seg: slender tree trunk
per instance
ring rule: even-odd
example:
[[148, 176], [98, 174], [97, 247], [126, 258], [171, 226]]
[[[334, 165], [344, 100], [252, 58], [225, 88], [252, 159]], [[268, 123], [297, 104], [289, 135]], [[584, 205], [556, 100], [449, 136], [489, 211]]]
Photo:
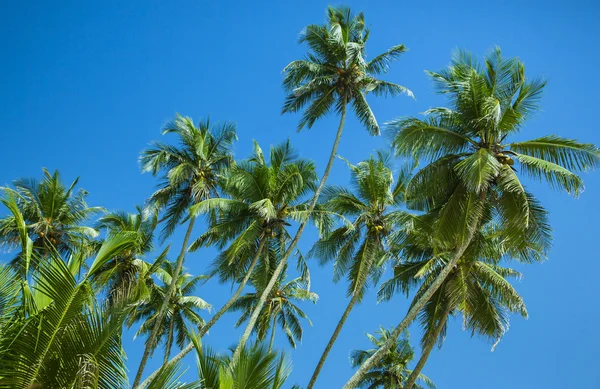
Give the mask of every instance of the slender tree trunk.
[[[266, 242], [266, 237], [262, 236], [255, 256], [244, 278], [236, 290], [234, 294], [227, 302], [211, 319], [208, 323], [199, 330], [198, 337], [203, 337], [215, 323], [219, 320], [222, 315], [226, 313], [233, 304], [238, 300], [251, 276]], [[187, 346], [180, 351], [175, 357], [168, 361], [169, 364], [176, 363], [185, 357], [188, 353], [194, 349], [194, 345], [191, 341]], [[150, 382], [158, 373], [161, 368], [157, 369], [144, 380], [141, 385], [132, 387], [138, 389], [147, 386]]]
[[172, 279], [159, 312], [154, 327], [148, 340], [150, 347], [145, 349], [143, 356], [134, 381], [133, 387], [136, 387], [140, 382], [146, 364], [149, 357], [149, 352], [156, 340], [161, 326], [162, 321], [166, 313], [169, 301], [175, 289], [176, 283], [181, 271], [187, 250], [188, 242], [194, 226], [195, 221], [195, 217], [191, 217], [189, 223], [183, 242], [181, 250], [177, 260], [175, 269], [172, 275]]
[[301, 222], [296, 234], [293, 239], [288, 248], [274, 272], [267, 286], [263, 292], [249, 320], [249, 322], [239, 342], [232, 359], [231, 364], [234, 365], [237, 361], [241, 352], [252, 333], [259, 315], [272, 289], [277, 281], [285, 266], [289, 257], [296, 247], [310, 217], [310, 215], [314, 209], [329, 175], [337, 154], [337, 150], [340, 142], [346, 117], [347, 106], [347, 101], [344, 97], [340, 121], [330, 156], [324, 172], [319, 184], [315, 192], [311, 203], [308, 210], [306, 218]]
[[174, 312], [169, 325], [169, 330], [165, 349], [164, 362], [162, 363], [167, 363], [168, 359], [169, 359], [172, 343], [173, 342], [174, 324], [175, 320], [174, 319], [176, 313]]
[[421, 356], [417, 364], [409, 376], [407, 380], [404, 385], [404, 389], [412, 389], [422, 370], [425, 365], [432, 350], [435, 345], [446, 322], [451, 311], [451, 309], [446, 309], [433, 335], [429, 340], [424, 348], [423, 348]]
[[276, 316], [274, 316], [273, 320], [273, 324], [270, 341], [269, 346], [269, 352], [271, 352], [274, 344], [276, 329]]
[[389, 350], [395, 342], [398, 337], [410, 324], [415, 319], [419, 312], [425, 305], [442, 284], [453, 269], [469, 245], [474, 235], [474, 231], [470, 231], [466, 239], [457, 250], [449, 263], [447, 264], [427, 290], [411, 307], [405, 317], [394, 330], [386, 343], [377, 350], [371, 357], [366, 360], [344, 386], [343, 389], [354, 389], [366, 373], [377, 364], [377, 363]]
[[315, 369], [308, 385], [306, 389], [312, 389], [315, 384], [321, 370], [322, 369], [330, 351], [332, 348], [338, 336], [341, 331], [343, 326], [355, 304], [358, 300], [359, 295], [356, 291], [352, 296], [352, 297], [346, 308], [335, 329]]

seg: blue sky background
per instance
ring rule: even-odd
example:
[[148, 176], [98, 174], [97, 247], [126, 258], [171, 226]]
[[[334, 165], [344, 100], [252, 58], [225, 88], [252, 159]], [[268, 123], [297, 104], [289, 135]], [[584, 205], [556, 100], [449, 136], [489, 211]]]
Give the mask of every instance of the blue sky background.
[[[338, 120], [332, 116], [299, 134], [295, 130], [299, 115], [280, 116], [283, 97], [281, 68], [304, 55], [306, 48], [295, 43], [299, 32], [306, 24], [323, 22], [327, 2], [307, 0], [300, 2], [251, 2], [179, 1], [175, 2], [71, 1], [52, 2], [3, 1], [0, 10], [0, 121], [1, 139], [0, 186], [22, 176], [40, 177], [42, 167], [60, 170], [66, 181], [81, 176], [80, 186], [90, 191], [89, 204], [133, 211], [153, 190], [156, 180], [140, 173], [136, 156], [152, 140], [161, 139], [160, 128], [178, 112], [198, 119], [209, 114], [213, 120], [235, 120], [238, 124], [237, 157], [247, 157], [254, 138], [265, 148], [290, 138], [303, 157], [314, 159], [322, 172]], [[458, 47], [480, 54], [499, 44], [506, 56], [521, 56], [529, 76], [543, 76], [549, 80], [541, 112], [526, 127], [520, 137], [532, 138], [551, 133], [600, 144], [597, 115], [600, 80], [595, 71], [600, 59], [600, 3], [593, 1], [413, 2], [397, 1], [347, 1], [355, 11], [363, 10], [372, 29], [368, 52], [375, 55], [395, 44], [404, 43], [411, 50], [392, 67], [387, 79], [408, 86], [417, 98], [369, 99], [380, 123], [399, 116], [417, 114], [444, 102], [433, 91], [424, 69], [437, 70], [448, 64], [452, 51]], [[600, 388], [598, 320], [600, 256], [597, 249], [600, 185], [600, 174], [586, 175], [586, 191], [578, 200], [535, 183], [527, 183], [549, 210], [556, 240], [548, 262], [521, 268], [526, 276], [517, 286], [528, 306], [530, 319], [513, 318], [510, 330], [494, 352], [490, 352], [491, 344], [462, 331], [460, 319], [452, 320], [443, 349], [433, 352], [425, 371], [441, 388]], [[364, 333], [398, 324], [407, 310], [407, 300], [400, 296], [388, 303], [376, 305], [373, 292], [356, 307], [335, 346], [316, 387], [337, 389], [352, 375], [347, 356], [352, 349], [369, 346]], [[295, 367], [289, 382], [305, 385], [347, 301], [344, 283], [333, 284], [331, 267], [320, 268], [312, 262], [313, 288], [322, 297], [317, 305], [304, 305], [315, 326], [306, 328], [303, 344], [291, 353]], [[355, 163], [376, 149], [386, 147], [384, 138], [370, 138], [351, 115], [338, 153]], [[205, 343], [223, 351], [237, 340], [240, 330], [232, 330], [237, 314], [228, 314], [205, 339]], [[230, 287], [211, 282], [196, 291], [218, 309], [230, 295]], [[188, 255], [185, 266], [193, 273], [202, 273], [216, 254], [208, 248]], [[144, 343], [125, 333], [131, 375], [135, 374]], [[347, 167], [338, 160], [329, 183], [348, 183]], [[311, 230], [302, 239], [301, 248], [307, 251], [316, 236]], [[171, 240], [176, 248], [183, 238], [181, 230]], [[195, 374], [193, 359], [188, 359], [190, 378]], [[155, 358], [146, 371], [156, 368], [161, 358]], [[420, 331], [412, 327], [413, 340], [416, 345]], [[278, 346], [287, 346], [284, 337], [277, 337]]]

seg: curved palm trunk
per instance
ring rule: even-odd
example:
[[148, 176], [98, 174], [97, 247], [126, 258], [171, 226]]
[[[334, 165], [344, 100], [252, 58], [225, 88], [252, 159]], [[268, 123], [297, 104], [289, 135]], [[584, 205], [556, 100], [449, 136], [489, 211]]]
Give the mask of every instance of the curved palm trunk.
[[425, 365], [432, 350], [447, 320], [450, 313], [451, 309], [446, 309], [431, 339], [427, 342], [426, 347], [422, 350], [422, 354], [417, 364], [409, 376], [407, 380], [404, 385], [404, 389], [411, 389], [414, 385], [419, 377], [422, 370]]
[[[256, 253], [246, 275], [236, 290], [234, 294], [227, 302], [211, 319], [208, 323], [199, 330], [198, 337], [203, 337], [215, 323], [219, 320], [222, 315], [226, 313], [233, 304], [238, 300], [251, 276], [266, 242], [266, 237], [262, 236]], [[178, 362], [185, 357], [188, 353], [194, 349], [194, 345], [191, 341], [187, 346], [180, 351], [177, 355], [166, 363], [173, 364]], [[147, 386], [157, 375], [160, 369], [160, 367], [151, 374], [138, 386], [132, 386], [136, 389]]]
[[276, 315], [273, 319], [273, 324], [271, 336], [269, 346], [269, 352], [271, 352], [274, 344], [276, 329]]
[[425, 305], [439, 288], [453, 269], [469, 245], [475, 232], [471, 231], [461, 246], [458, 248], [450, 262], [447, 264], [427, 290], [411, 307], [405, 317], [394, 330], [386, 343], [382, 346], [369, 358], [364, 362], [351, 378], [344, 386], [343, 389], [354, 389], [359, 383], [362, 378], [389, 350], [395, 342], [398, 337], [410, 324], [415, 319], [419, 312]]
[[[359, 295], [358, 293], [353, 293], [353, 295], [337, 325], [322, 355], [315, 369], [308, 385], [306, 389], [312, 389], [315, 384], [320, 372], [322, 369], [330, 351], [332, 348], [340, 332], [356, 302], [358, 301]], [[357, 288], [359, 291], [362, 287]]]
[[320, 182], [315, 192], [305, 219], [300, 225], [297, 232], [280, 262], [273, 274], [267, 286], [263, 292], [251, 316], [248, 324], [242, 336], [234, 353], [231, 363], [232, 365], [236, 363], [242, 350], [247, 342], [256, 324], [259, 315], [268, 297], [284, 268], [289, 257], [296, 247], [309, 219], [310, 215], [314, 209], [318, 201], [321, 192], [328, 178], [336, 156], [346, 118], [347, 104], [344, 97], [340, 121], [329, 159]]
[[174, 329], [174, 325], [175, 321], [174, 318], [177, 314], [175, 312], [172, 317], [170, 322], [168, 335], [165, 349], [164, 362], [162, 363], [166, 364], [169, 358], [171, 350], [173, 339]]
[[187, 249], [189, 239], [195, 223], [195, 217], [191, 217], [183, 242], [181, 250], [177, 260], [175, 269], [172, 275], [172, 279], [166, 294], [162, 305], [158, 313], [154, 327], [148, 340], [149, 347], [146, 347], [132, 387], [136, 387], [140, 381], [146, 364], [150, 355], [150, 351], [155, 343], [161, 326], [162, 321], [166, 313], [169, 301], [175, 289], [176, 283], [181, 271]]

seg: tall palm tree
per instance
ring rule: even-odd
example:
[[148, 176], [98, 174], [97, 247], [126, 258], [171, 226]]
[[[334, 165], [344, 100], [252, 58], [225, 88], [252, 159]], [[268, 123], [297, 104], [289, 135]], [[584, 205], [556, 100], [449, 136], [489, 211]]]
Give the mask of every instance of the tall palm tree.
[[[412, 118], [398, 119], [389, 124], [397, 154], [415, 156], [426, 161], [426, 165], [411, 181], [407, 189], [407, 202], [414, 209], [439, 213], [434, 234], [439, 251], [453, 252], [447, 264], [392, 333], [397, 336], [405, 330], [445, 280], [464, 253], [483, 221], [491, 206], [504, 227], [505, 237], [513, 251], [527, 252], [530, 236], [543, 236], [534, 214], [537, 205], [532, 195], [525, 190], [513, 166], [516, 162], [520, 171], [531, 178], [546, 181], [552, 186], [578, 196], [584, 184], [576, 173], [592, 169], [600, 160], [600, 154], [596, 146], [552, 135], [528, 141], [510, 142], [508, 138], [519, 132], [531, 114], [537, 110], [540, 97], [546, 83], [539, 79], [527, 80], [523, 63], [514, 58], [504, 60], [499, 49], [495, 49], [486, 57], [484, 66], [478, 64], [469, 53], [460, 51], [455, 55], [449, 68], [437, 73], [430, 73], [442, 93], [449, 97], [451, 108], [432, 108], [425, 119]], [[360, 378], [391, 345], [391, 341], [361, 367], [343, 388], [348, 389], [355, 387]]]
[[[170, 297], [174, 292], [183, 264], [189, 241], [196, 217], [188, 215], [189, 207], [211, 197], [218, 197], [218, 188], [220, 179], [232, 161], [231, 146], [237, 138], [235, 124], [228, 122], [221, 125], [214, 125], [207, 119], [195, 126], [191, 118], [178, 115], [175, 120], [164, 127], [163, 134], [174, 133], [178, 138], [179, 144], [175, 146], [157, 142], [153, 143], [152, 147], [142, 152], [140, 159], [142, 170], [156, 175], [161, 174], [160, 188], [150, 197], [149, 202], [153, 208], [164, 212], [162, 219], [164, 226], [162, 235], [163, 239], [171, 235], [179, 224], [188, 221], [188, 226], [174, 270], [171, 284], [166, 291], [163, 303], [158, 312], [157, 324], [161, 322], [166, 313]], [[136, 387], [141, 379], [149, 354], [148, 347], [144, 353], [133, 386]], [[158, 324], [151, 332], [148, 340], [151, 344], [155, 342], [161, 329]]]
[[[262, 260], [262, 269], [270, 269], [273, 261], [279, 262], [287, 244], [291, 239], [287, 228], [293, 222], [304, 218], [309, 207], [306, 197], [315, 190], [317, 178], [315, 166], [311, 161], [299, 159], [290, 142], [271, 147], [268, 160], [259, 145], [255, 142], [254, 151], [251, 157], [232, 168], [223, 189], [231, 198], [208, 200], [196, 206], [198, 212], [208, 212], [218, 208], [222, 216], [191, 246], [194, 248], [200, 245], [215, 244], [224, 249], [213, 265], [213, 273], [217, 273], [222, 281], [241, 280], [236, 292], [226, 305], [228, 310], [240, 296], [244, 287]], [[331, 222], [328, 212], [321, 210], [313, 210], [311, 218], [320, 229], [326, 229]], [[306, 274], [307, 270], [301, 256], [299, 262], [301, 273]], [[273, 250], [279, 253], [279, 257], [273, 255]]]
[[[285, 282], [285, 271], [272, 290], [260, 314], [255, 331], [257, 335], [257, 340], [263, 342], [270, 330], [269, 352], [273, 347], [277, 325], [281, 326], [291, 346], [296, 348], [296, 341], [302, 341], [303, 330], [299, 319], [306, 319], [312, 327], [311, 321], [303, 311], [294, 302], [309, 301], [316, 303], [319, 295], [309, 290], [309, 282], [301, 277]], [[257, 269], [252, 278], [252, 284], [256, 290], [252, 293], [248, 293], [241, 297], [232, 306], [230, 310], [243, 312], [236, 324], [236, 328], [247, 320], [257, 303], [264, 289], [270, 280], [273, 272], [278, 263], [275, 256], [279, 255], [277, 248], [272, 248], [270, 255], [274, 258]]]
[[165, 345], [164, 362], [166, 363], [170, 356], [172, 346], [174, 342], [182, 349], [190, 339], [190, 330], [202, 327], [205, 323], [198, 310], [210, 310], [212, 306], [198, 296], [193, 295], [199, 281], [206, 279], [206, 276], [194, 276], [188, 273], [179, 274], [178, 278], [175, 282], [176, 288], [170, 299], [166, 315], [160, 319], [158, 313], [173, 277], [175, 264], [167, 261], [163, 263], [163, 272], [157, 273], [158, 278], [162, 281], [164, 285], [157, 285], [151, 290], [149, 299], [140, 305], [135, 315], [131, 316], [128, 322], [130, 326], [137, 321], [144, 320], [135, 336], [150, 334], [157, 325], [161, 328], [156, 342], [151, 343], [146, 340], [146, 348], [150, 348], [150, 355], [154, 350], [158, 343], [164, 339]]
[[[403, 339], [393, 338], [393, 345], [380, 361], [364, 375], [358, 385], [359, 388], [372, 389], [421, 389], [425, 386], [431, 389], [435, 389], [435, 385], [429, 378], [422, 374], [418, 374], [419, 383], [407, 385], [407, 378], [415, 371], [408, 368], [414, 357], [414, 352], [409, 340], [407, 333]], [[354, 350], [351, 354], [350, 360], [353, 367], [358, 367], [377, 351], [377, 349], [390, 340], [392, 332], [381, 327], [376, 336], [369, 334], [367, 336], [375, 348], [366, 350]]]
[[311, 389], [314, 385], [331, 349], [355, 304], [360, 302], [370, 284], [376, 284], [384, 268], [385, 263], [389, 257], [389, 235], [402, 223], [406, 213], [398, 209], [403, 201], [403, 188], [409, 175], [403, 173], [395, 185], [392, 172], [388, 166], [388, 158], [380, 152], [377, 158], [371, 158], [356, 165], [349, 164], [351, 171], [351, 181], [354, 192], [344, 187], [326, 187], [324, 199], [326, 209], [352, 219], [351, 222], [337, 229], [317, 242], [311, 252], [319, 258], [322, 264], [334, 259], [334, 282], [346, 276], [348, 283], [348, 295], [350, 299], [314, 371], [307, 388]]
[[[338, 148], [345, 122], [348, 104], [352, 104], [353, 109], [361, 122], [372, 135], [379, 135], [379, 127], [373, 113], [366, 100], [366, 94], [371, 91], [376, 95], [395, 95], [400, 93], [413, 94], [407, 89], [399, 85], [377, 79], [374, 77], [386, 72], [390, 62], [407, 50], [403, 45], [395, 46], [370, 61], [365, 60], [366, 43], [369, 36], [369, 30], [365, 28], [364, 14], [353, 15], [349, 8], [342, 7], [336, 8], [329, 7], [327, 13], [327, 21], [325, 25], [309, 25], [303, 31], [300, 38], [300, 43], [307, 42], [310, 52], [305, 59], [291, 62], [284, 70], [284, 87], [289, 92], [283, 107], [283, 113], [299, 111], [306, 107], [298, 128], [310, 127], [334, 108], [340, 115], [340, 121], [330, 155], [322, 177], [313, 197], [307, 214], [311, 214], [330, 173]], [[238, 347], [243, 347], [251, 332], [271, 290], [282, 272], [290, 255], [293, 253], [306, 226], [307, 218], [301, 222], [295, 235], [255, 309], [243, 334]]]
[[[14, 188], [0, 188], [4, 196], [10, 196], [15, 199], [16, 207], [21, 214], [27, 229], [27, 233], [33, 241], [33, 252], [40, 256], [45, 256], [48, 252], [55, 249], [64, 254], [69, 254], [75, 251], [81, 251], [82, 246], [89, 249], [85, 256], [91, 254], [91, 240], [97, 236], [97, 231], [93, 228], [86, 225], [90, 217], [104, 210], [100, 207], [89, 207], [86, 202], [88, 192], [83, 189], [74, 192], [79, 179], [75, 179], [68, 187], [64, 186], [58, 171], [50, 173], [47, 169], [43, 169], [43, 178], [40, 182], [31, 178], [25, 178], [14, 181]], [[20, 244], [20, 235], [15, 223], [16, 215], [12, 211], [10, 216], [0, 219], [0, 245], [16, 247]], [[12, 263], [19, 264], [20, 254], [15, 259]]]
[[[261, 258], [265, 260], [271, 257], [263, 255], [263, 249], [275, 246], [280, 252], [284, 252], [286, 243], [290, 238], [287, 228], [291, 223], [304, 218], [309, 207], [305, 198], [313, 191], [316, 185], [317, 177], [314, 164], [310, 161], [298, 158], [289, 141], [271, 148], [267, 159], [259, 145], [255, 143], [251, 157], [233, 166], [223, 181], [223, 192], [229, 198], [216, 198], [204, 200], [191, 208], [192, 215], [211, 214], [217, 215], [209, 222], [208, 230], [192, 243], [191, 250], [207, 245], [214, 245], [223, 250], [213, 263], [211, 275], [217, 275], [222, 282], [234, 281], [239, 283], [235, 292], [228, 301], [199, 332], [199, 336], [203, 336], [231, 306], [242, 295], [243, 289], [249, 280]], [[321, 228], [326, 229], [330, 222], [328, 213], [324, 211], [317, 212], [313, 210], [311, 219]], [[193, 349], [193, 344], [189, 343], [173, 360], [179, 360]], [[302, 274], [306, 272], [306, 268], [300, 260]]]
[[157, 213], [147, 212], [140, 207], [136, 207], [138, 213], [132, 214], [121, 212], [112, 212], [105, 215], [98, 220], [96, 227], [100, 230], [106, 230], [109, 237], [124, 232], [130, 232], [135, 234], [136, 243], [133, 248], [110, 260], [99, 271], [94, 279], [101, 288], [106, 288], [109, 303], [114, 300], [115, 296], [130, 296], [137, 291], [138, 281], [145, 281], [141, 275], [148, 264], [143, 261], [143, 257], [154, 250], [154, 232], [158, 222]]
[[[463, 329], [467, 330], [499, 342], [508, 328], [510, 313], [518, 313], [527, 318], [527, 313], [524, 301], [506, 278], [521, 278], [519, 272], [501, 265], [502, 261], [510, 258], [503, 236], [501, 226], [496, 226], [492, 223], [487, 225], [475, 234], [468, 248], [439, 288], [420, 312], [420, 322], [425, 331], [422, 340], [423, 352], [415, 368], [407, 380], [407, 387], [415, 383], [416, 378], [424, 366], [435, 344], [442, 344], [449, 316], [459, 312], [463, 314]], [[382, 285], [379, 294], [381, 299], [388, 300], [395, 289], [407, 292], [420, 282], [419, 288], [413, 300], [414, 304], [444, 268], [447, 259], [446, 255], [435, 255], [431, 242], [432, 225], [424, 229], [422, 224], [419, 230], [415, 230], [408, 234], [402, 254], [403, 261], [395, 267], [394, 277]], [[548, 246], [540, 248], [539, 256], [544, 256]]]

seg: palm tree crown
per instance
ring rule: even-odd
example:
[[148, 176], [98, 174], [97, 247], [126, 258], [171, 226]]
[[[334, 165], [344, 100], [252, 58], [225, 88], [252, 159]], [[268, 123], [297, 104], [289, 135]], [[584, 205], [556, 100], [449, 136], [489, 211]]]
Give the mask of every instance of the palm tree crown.
[[235, 124], [228, 122], [221, 125], [212, 125], [209, 119], [202, 121], [196, 127], [191, 118], [178, 115], [176, 120], [166, 125], [163, 134], [173, 133], [178, 136], [179, 145], [174, 146], [159, 142], [154, 142], [151, 148], [143, 151], [140, 157], [140, 161], [143, 171], [156, 175], [162, 172], [160, 187], [149, 199], [150, 204], [160, 210], [166, 210], [163, 218], [165, 225], [163, 231], [163, 238], [170, 236], [178, 224], [186, 219], [189, 207], [207, 198], [216, 196], [220, 178], [232, 161], [231, 148], [233, 143], [237, 138]]
[[94, 228], [84, 225], [92, 215], [103, 212], [102, 207], [89, 207], [86, 202], [88, 192], [83, 189], [74, 192], [79, 179], [74, 180], [68, 187], [63, 186], [58, 170], [51, 174], [48, 170], [44, 169], [44, 175], [41, 181], [28, 178], [16, 180], [13, 188], [0, 188], [5, 195], [15, 199], [16, 209], [11, 210], [12, 215], [0, 219], [0, 245], [18, 246], [20, 242], [20, 235], [16, 227], [15, 218], [22, 218], [26, 226], [27, 232], [33, 241], [33, 248], [40, 254], [44, 254], [52, 247], [64, 254], [80, 251], [81, 247], [88, 247], [91, 251], [91, 240], [99, 234]]
[[[269, 294], [266, 303], [263, 307], [255, 328], [258, 341], [263, 341], [270, 329], [271, 339], [269, 350], [273, 347], [276, 325], [281, 326], [291, 346], [296, 348], [296, 340], [301, 341], [303, 332], [299, 318], [306, 319], [310, 325], [313, 325], [306, 315], [295, 303], [302, 301], [310, 301], [314, 303], [318, 300], [318, 295], [308, 289], [308, 281], [300, 277], [285, 282], [285, 271]], [[271, 268], [269, 270], [260, 265], [251, 279], [256, 292], [244, 294], [230, 309], [236, 311], [242, 311], [242, 315], [235, 326], [239, 326], [245, 322], [252, 312], [266, 286], [270, 280], [273, 272], [278, 263], [277, 256], [281, 254], [277, 252], [277, 248], [273, 247], [270, 251], [271, 260], [262, 262]]]
[[[527, 312], [523, 300], [506, 278], [520, 278], [521, 274], [513, 269], [502, 266], [501, 262], [511, 258], [500, 229], [491, 222], [475, 234], [469, 246], [440, 288], [423, 308], [420, 319], [425, 331], [423, 338], [424, 346], [429, 340], [436, 341], [430, 338], [443, 315], [448, 315], [456, 311], [462, 312], [464, 319], [464, 329], [489, 338], [498, 342], [508, 328], [509, 313], [518, 313], [527, 318]], [[394, 269], [394, 277], [383, 284], [378, 293], [380, 300], [388, 300], [397, 289], [407, 293], [415, 286], [419, 286], [413, 304], [437, 276], [448, 260], [446, 253], [436, 254], [431, 241], [432, 226], [425, 226], [426, 222], [421, 218], [419, 229], [410, 231], [404, 242], [404, 248], [398, 256], [402, 258], [402, 262], [397, 264]]]
[[363, 296], [370, 277], [375, 282], [381, 273], [385, 260], [389, 259], [389, 238], [396, 238], [392, 232], [403, 223], [406, 214], [398, 208], [403, 204], [403, 189], [406, 175], [403, 171], [395, 185], [387, 156], [380, 152], [376, 158], [372, 157], [355, 165], [348, 164], [351, 170], [351, 185], [354, 190], [336, 186], [326, 187], [324, 191], [324, 207], [333, 213], [341, 215], [351, 220], [322, 238], [314, 245], [311, 254], [317, 256], [322, 263], [335, 259], [334, 278], [335, 282], [346, 275], [349, 284], [348, 295]]
[[[422, 342], [423, 351], [414, 372], [407, 381], [407, 385], [412, 385], [426, 362], [435, 344], [442, 345], [446, 332], [448, 318], [456, 312], [461, 312], [463, 316], [463, 329], [493, 340], [498, 343], [508, 328], [510, 313], [518, 313], [527, 318], [527, 312], [523, 300], [507, 279], [512, 278], [520, 278], [521, 274], [513, 269], [502, 266], [501, 261], [510, 259], [510, 250], [507, 250], [507, 243], [503, 238], [502, 229], [492, 223], [485, 226], [476, 232], [468, 247], [438, 289], [421, 309], [419, 319], [424, 331]], [[397, 256], [403, 260], [395, 266], [393, 278], [383, 284], [379, 291], [380, 300], [388, 300], [397, 289], [408, 294], [412, 288], [419, 287], [412, 303], [414, 305], [436, 279], [449, 260], [447, 253], [436, 253], [432, 232], [434, 228], [428, 215], [414, 217], [417, 228], [409, 228], [402, 243], [403, 247]]]
[[[173, 342], [182, 349], [190, 339], [190, 330], [199, 328], [204, 324], [204, 320], [200, 315], [199, 310], [210, 310], [212, 306], [198, 296], [193, 295], [199, 281], [208, 278], [204, 276], [193, 276], [188, 273], [181, 273], [176, 281], [175, 293], [170, 298], [166, 315], [159, 324], [160, 328], [156, 344], [165, 339], [165, 361], [168, 359]], [[144, 320], [135, 336], [149, 334], [157, 323], [158, 311], [164, 300], [167, 289], [171, 282], [175, 265], [168, 261], [163, 264], [163, 272], [157, 272], [158, 278], [163, 282], [162, 286], [158, 285], [153, 288], [147, 301], [142, 303], [134, 316], [130, 318], [128, 324], [131, 325], [138, 320]]]
[[94, 280], [102, 287], [107, 287], [109, 302], [116, 295], [130, 295], [139, 281], [144, 281], [142, 275], [149, 265], [142, 258], [154, 250], [154, 232], [158, 221], [156, 213], [147, 213], [141, 207], [137, 207], [137, 213], [133, 214], [122, 212], [113, 212], [105, 215], [98, 220], [97, 228], [107, 230], [107, 235], [112, 236], [124, 233], [131, 233], [135, 235], [135, 246], [108, 261], [98, 272]]
[[526, 230], [533, 228], [537, 205], [532, 195], [525, 190], [517, 175], [518, 170], [535, 179], [544, 179], [552, 186], [576, 195], [583, 189], [583, 182], [576, 173], [594, 168], [600, 160], [600, 153], [595, 146], [551, 135], [528, 141], [509, 142], [522, 128], [524, 123], [539, 107], [538, 103], [546, 82], [540, 79], [526, 79], [524, 64], [515, 58], [505, 59], [498, 48], [486, 56], [483, 67], [468, 53], [460, 51], [455, 55], [449, 68], [436, 73], [429, 73], [439, 88], [440, 93], [448, 96], [452, 108], [434, 108], [427, 111], [426, 119], [404, 118], [393, 121], [389, 126], [393, 136], [393, 146], [398, 154], [414, 156], [429, 162], [411, 181], [407, 189], [408, 204], [414, 209], [425, 210], [440, 209], [437, 237], [454, 243], [465, 239], [467, 229], [456, 226], [472, 225], [475, 218], [481, 220], [483, 198], [494, 207], [499, 218], [506, 227], [505, 231], [515, 244], [523, 237]]
[[[405, 388], [404, 384], [411, 372], [408, 366], [414, 358], [414, 352], [412, 348], [407, 333], [404, 338], [398, 339], [393, 339], [394, 345], [379, 362], [378, 364], [365, 375], [357, 387], [367, 389], [400, 389]], [[351, 353], [350, 360], [353, 367], [358, 367], [372, 355], [374, 354], [377, 349], [390, 340], [391, 332], [381, 327], [376, 336], [369, 334], [366, 335], [375, 347], [375, 349], [363, 350], [355, 350]], [[421, 389], [425, 386], [431, 389], [435, 389], [435, 386], [429, 378], [421, 374], [419, 377], [419, 383], [414, 385], [411, 389]]]
[[412, 97], [412, 92], [402, 86], [377, 79], [376, 76], [386, 72], [391, 61], [396, 59], [407, 50], [404, 45], [397, 45], [367, 62], [366, 58], [366, 46], [369, 36], [369, 30], [365, 25], [363, 12], [353, 16], [349, 8], [342, 7], [338, 8], [329, 7], [327, 13], [327, 21], [325, 25], [309, 25], [300, 34], [300, 43], [306, 42], [310, 50], [305, 59], [293, 61], [284, 70], [284, 86], [289, 93], [284, 104], [283, 112], [296, 112], [308, 105], [297, 128], [310, 127], [319, 119], [334, 109], [340, 113], [347, 104], [351, 104], [358, 118], [371, 134], [378, 135], [380, 132], [378, 123], [366, 100], [366, 95], [369, 91], [376, 95], [396, 95], [404, 92]]
[[[192, 250], [204, 245], [214, 244], [224, 249], [214, 264], [214, 271], [218, 273], [222, 281], [236, 280], [247, 273], [262, 238], [266, 239], [267, 245], [276, 244], [283, 253], [285, 244], [290, 238], [287, 228], [293, 221], [297, 221], [306, 216], [308, 207], [306, 197], [315, 189], [317, 178], [314, 164], [310, 161], [298, 158], [289, 141], [271, 148], [268, 161], [259, 145], [255, 143], [253, 155], [248, 159], [237, 164], [231, 168], [223, 185], [223, 191], [231, 198], [208, 199], [193, 207], [194, 215], [218, 210], [219, 216], [210, 223], [208, 230], [191, 245]], [[325, 228], [331, 223], [327, 212], [317, 210], [312, 213], [313, 219], [318, 226]]]

